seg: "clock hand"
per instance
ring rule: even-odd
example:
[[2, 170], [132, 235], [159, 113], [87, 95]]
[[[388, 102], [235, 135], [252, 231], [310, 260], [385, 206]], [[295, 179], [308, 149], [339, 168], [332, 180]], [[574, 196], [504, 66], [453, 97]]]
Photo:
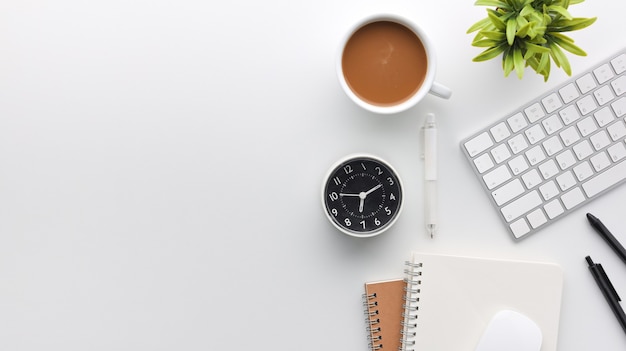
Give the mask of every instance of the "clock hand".
[[379, 184], [377, 185], [371, 189], [366, 192], [365, 191], [365, 196], [369, 195], [371, 193], [381, 187], [382, 187], [382, 184]]
[[364, 204], [365, 196], [360, 196], [359, 211], [361, 213], [363, 212], [363, 208]]
[[343, 196], [347, 196], [358, 197], [361, 195], [359, 194], [345, 193], [341, 193], [338, 195]]

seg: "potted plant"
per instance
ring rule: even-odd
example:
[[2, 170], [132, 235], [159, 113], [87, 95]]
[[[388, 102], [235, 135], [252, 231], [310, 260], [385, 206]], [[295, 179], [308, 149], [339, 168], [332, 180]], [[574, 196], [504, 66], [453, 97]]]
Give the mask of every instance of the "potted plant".
[[576, 55], [586, 56], [585, 51], [575, 45], [573, 40], [562, 33], [583, 29], [594, 23], [597, 18], [576, 18], [571, 15], [568, 10], [569, 5], [581, 3], [585, 0], [476, 0], [475, 6], [492, 6], [496, 7], [487, 9], [487, 17], [477, 22], [468, 29], [467, 33], [477, 32], [472, 42], [473, 47], [487, 48], [472, 60], [476, 62], [489, 60], [501, 55], [504, 73], [507, 77], [514, 69], [519, 79], [523, 77], [525, 67], [530, 66], [547, 81], [550, 71], [552, 61], [571, 76], [571, 66], [563, 50]]

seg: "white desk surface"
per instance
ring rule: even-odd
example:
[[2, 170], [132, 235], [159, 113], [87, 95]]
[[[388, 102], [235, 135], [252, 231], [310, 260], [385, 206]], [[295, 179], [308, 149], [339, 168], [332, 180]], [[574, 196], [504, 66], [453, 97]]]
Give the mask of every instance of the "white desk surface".
[[[498, 59], [483, 64], [470, 61], [480, 50], [471, 46], [467, 28], [486, 14], [471, 1], [373, 1], [317, 1], [306, 4], [283, 0], [228, 2], [146, 0], [56, 1], [2, 1], [0, 15], [0, 350], [367, 350], [361, 300], [363, 282], [402, 276], [403, 263], [411, 250], [489, 257], [541, 260], [560, 263], [565, 273], [559, 341], [559, 351], [625, 350], [626, 338], [588, 271], [584, 258], [588, 254], [604, 265], [619, 292], [626, 297], [626, 267], [586, 222], [585, 212], [594, 213], [625, 242], [624, 200], [626, 187], [619, 188], [532, 237], [516, 243], [509, 237], [462, 155], [458, 141], [568, 78], [555, 68], [548, 83], [527, 69], [525, 79], [503, 78]], [[429, 96], [417, 107], [395, 116], [376, 116], [355, 106], [340, 89], [334, 68], [340, 38], [357, 19], [375, 12], [396, 12], [415, 20], [433, 37], [439, 58], [437, 80], [454, 90], [450, 101]], [[359, 240], [338, 233], [325, 218], [320, 205], [321, 181], [331, 163], [354, 152], [374, 153], [388, 160], [403, 177], [406, 195], [403, 213], [395, 226], [381, 237]], [[589, 1], [569, 8], [577, 17], [599, 17], [595, 25], [571, 35], [589, 54], [585, 59], [569, 55], [575, 74], [624, 47], [622, 1]], [[440, 232], [432, 241], [423, 230], [422, 165], [419, 158], [419, 129], [427, 112], [438, 114], [440, 130]]]

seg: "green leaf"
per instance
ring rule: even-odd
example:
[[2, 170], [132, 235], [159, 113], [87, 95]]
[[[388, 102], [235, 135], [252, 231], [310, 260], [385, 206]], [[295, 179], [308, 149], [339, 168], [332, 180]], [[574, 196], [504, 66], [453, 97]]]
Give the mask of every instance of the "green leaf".
[[564, 49], [576, 55], [581, 56], [587, 56], [586, 52], [576, 45], [573, 42], [570, 38], [566, 36], [559, 33], [553, 33], [550, 38], [557, 44]]
[[467, 31], [466, 33], [470, 33], [486, 27], [492, 24], [492, 22], [489, 18], [485, 18], [481, 20], [472, 25]]
[[[525, 37], [530, 34], [529, 33], [529, 32], [532, 28], [532, 24], [527, 22], [526, 24], [520, 27], [517, 31], [516, 36], [520, 37], [521, 38]], [[533, 34], [535, 33], [530, 33]]]
[[514, 62], [513, 55], [510, 54], [510, 50], [506, 50], [508, 51], [503, 54], [503, 66], [504, 76], [507, 78], [514, 68]]
[[524, 71], [525, 65], [525, 61], [524, 61], [521, 49], [519, 47], [515, 47], [513, 51], [513, 57], [516, 73], [519, 79], [522, 79]]
[[570, 20], [561, 19], [553, 22], [550, 26], [550, 31], [555, 32], [561, 32], [574, 31], [582, 29], [587, 27], [594, 23], [597, 19], [597, 16], [592, 18], [574, 18]]
[[552, 5], [547, 7], [548, 12], [552, 11], [557, 13], [567, 19], [570, 20], [573, 18], [569, 12], [563, 7], [561, 6]]
[[506, 28], [506, 35], [508, 43], [508, 44], [512, 46], [514, 42], [515, 38], [517, 25], [517, 21], [513, 18], [511, 18], [507, 21]]
[[524, 44], [527, 51], [536, 54], [550, 53], [550, 48], [543, 46], [534, 44], [530, 42], [525, 42]]
[[530, 5], [526, 5], [520, 10], [519, 15], [523, 17], [527, 17], [532, 14], [536, 10]]
[[491, 6], [508, 9], [509, 10], [511, 9], [509, 5], [505, 2], [497, 0], [477, 0], [475, 3], [476, 6]]
[[492, 10], [488, 10], [488, 17], [489, 19], [495, 27], [496, 29], [504, 31], [506, 29], [506, 25], [504, 21], [502, 20], [496, 12]]
[[555, 63], [558, 67], [562, 67], [565, 72], [570, 76], [571, 74], [571, 67], [569, 61], [563, 52], [560, 48], [556, 43], [550, 43], [549, 45], [551, 50], [551, 54], [552, 58], [555, 62]]
[[489, 39], [483, 39], [472, 43], [473, 46], [478, 47], [494, 47], [499, 45], [503, 42]]
[[473, 59], [474, 62], [477, 62], [486, 61], [496, 57], [502, 53], [505, 49], [507, 47], [506, 42], [502, 44], [488, 49], [484, 51]]
[[504, 33], [497, 31], [481, 31], [482, 36], [487, 39], [497, 40], [502, 41], [506, 39], [506, 35]]
[[539, 63], [537, 68], [537, 72], [539, 73], [547, 69], [549, 72], [550, 62], [550, 53], [543, 53], [541, 56], [540, 60], [539, 58]]

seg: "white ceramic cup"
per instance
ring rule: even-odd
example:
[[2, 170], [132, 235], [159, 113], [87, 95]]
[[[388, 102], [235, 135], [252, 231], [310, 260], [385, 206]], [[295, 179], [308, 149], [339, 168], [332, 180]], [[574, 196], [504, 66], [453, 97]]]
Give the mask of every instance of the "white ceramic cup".
[[[442, 84], [435, 82], [436, 62], [435, 52], [432, 44], [423, 30], [412, 21], [400, 16], [393, 14], [378, 14], [366, 18], [355, 25], [348, 32], [342, 40], [337, 61], [336, 67], [339, 80], [341, 86], [347, 95], [358, 105], [369, 111], [382, 114], [391, 114], [404, 111], [420, 102], [424, 97], [428, 93], [447, 99], [451, 96], [451, 90]], [[379, 105], [373, 104], [362, 99], [354, 92], [346, 80], [343, 70], [343, 60], [344, 48], [354, 33], [365, 25], [381, 21], [395, 22], [402, 25], [412, 31], [422, 43], [426, 52], [427, 62], [426, 74], [422, 84], [409, 98], [394, 105]]]

